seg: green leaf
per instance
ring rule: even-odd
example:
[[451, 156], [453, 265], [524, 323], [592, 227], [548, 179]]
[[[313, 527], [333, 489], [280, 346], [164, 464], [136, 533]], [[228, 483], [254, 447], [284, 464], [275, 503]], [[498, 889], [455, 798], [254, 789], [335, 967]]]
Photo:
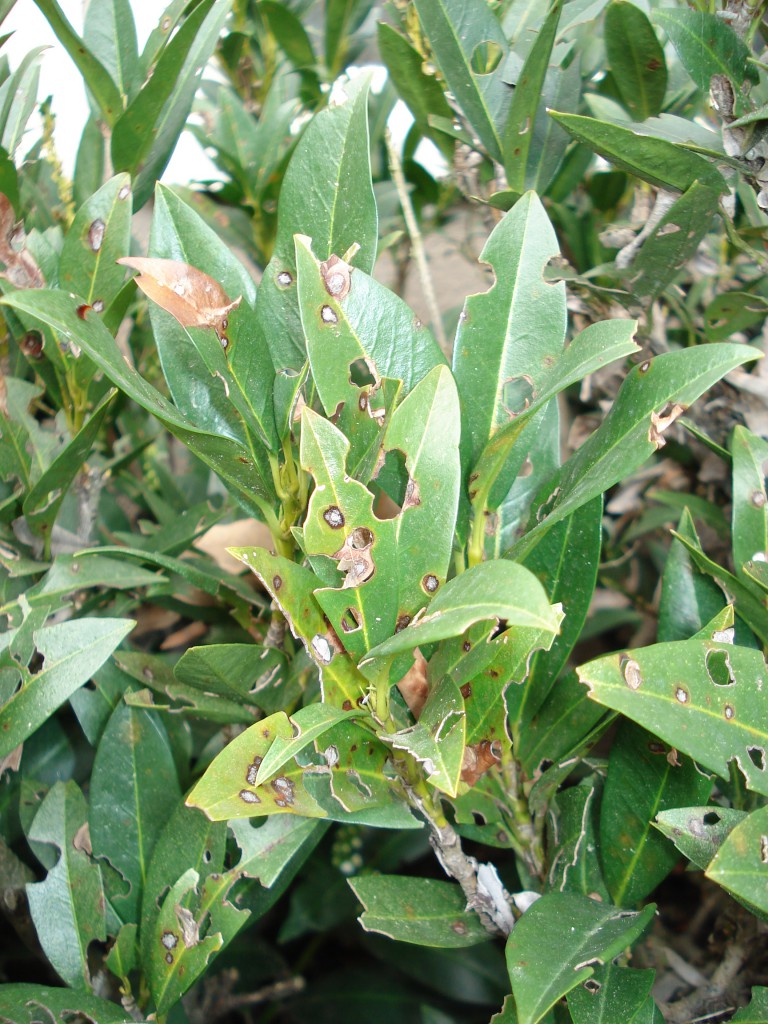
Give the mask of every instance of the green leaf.
[[103, 65], [84, 44], [72, 28], [56, 0], [33, 0], [46, 18], [59, 41], [65, 48], [81, 74], [108, 125], [113, 126], [122, 111], [122, 98], [119, 90]]
[[684, 193], [697, 181], [715, 190], [719, 196], [727, 190], [726, 182], [712, 164], [704, 158], [662, 138], [639, 134], [628, 126], [609, 123], [586, 116], [550, 111], [550, 115], [571, 135], [619, 168], [637, 176], [658, 188], [676, 190]]
[[132, 96], [136, 86], [138, 51], [135, 21], [129, 0], [91, 0], [85, 12], [83, 42], [110, 74], [122, 97], [126, 100]]
[[359, 920], [365, 930], [382, 934], [399, 941], [440, 948], [465, 947], [488, 941], [489, 936], [476, 914], [466, 910], [466, 899], [458, 885], [450, 882], [390, 875], [369, 875], [350, 879], [349, 884], [359, 901], [363, 904], [364, 912]]
[[27, 525], [37, 535], [49, 535], [68, 490], [89, 457], [110, 405], [117, 392], [113, 388], [107, 394], [81, 429], [61, 451], [27, 494], [22, 507]]
[[[712, 579], [695, 568], [689, 552], [680, 539], [673, 539], [664, 568], [659, 606], [658, 641], [663, 642], [689, 639], [703, 628], [724, 605], [725, 599], [722, 592]], [[698, 543], [691, 513], [686, 509], [681, 517], [677, 532], [678, 536], [685, 536], [694, 544]]]
[[[752, 587], [746, 585], [737, 577], [705, 555], [691, 522], [685, 535], [673, 533], [673, 537], [679, 540], [686, 549], [697, 569], [716, 580], [730, 602], [735, 602], [738, 615], [763, 642], [768, 644], [768, 615], [760, 597], [755, 594]], [[757, 572], [761, 562], [747, 562], [744, 567], [744, 575], [751, 579], [758, 579]]]
[[743, 773], [749, 788], [768, 796], [768, 710], [760, 691], [768, 682], [765, 663], [759, 651], [714, 640], [692, 639], [673, 643], [657, 644], [651, 647], [597, 659], [578, 669], [580, 680], [588, 686], [590, 697], [650, 729], [663, 740], [723, 777], [728, 779], [730, 762], [735, 762]]
[[432, 129], [429, 122], [431, 115], [451, 120], [452, 112], [436, 76], [425, 73], [421, 54], [394, 27], [383, 22], [378, 23], [378, 51], [399, 96], [409, 109], [421, 134], [432, 139], [446, 156], [452, 157], [454, 147], [452, 142], [443, 134]]
[[527, 173], [531, 147], [535, 139], [535, 121], [542, 99], [542, 93], [562, 10], [563, 0], [553, 0], [549, 13], [538, 31], [515, 83], [511, 104], [504, 129], [503, 146], [503, 161], [507, 177], [508, 186], [512, 191], [523, 192], [527, 183]]
[[71, 990], [63, 988], [54, 988], [32, 984], [2, 984], [0, 988], [0, 1013], [15, 1024], [37, 1024], [40, 1019], [41, 1010], [57, 1024], [71, 1018], [72, 1011], [85, 1015], [96, 1024], [132, 1024], [133, 1018], [119, 1006], [114, 1003], [83, 993], [73, 994]]
[[161, 53], [153, 72], [137, 97], [114, 126], [112, 148], [114, 167], [131, 171], [134, 175], [135, 208], [139, 210], [151, 196], [157, 179], [162, 175], [187, 120], [202, 73], [215, 49], [221, 30], [232, 8], [233, 0], [202, 0], [187, 16], [184, 22]]
[[676, 845], [674, 846], [698, 868], [705, 870], [722, 844], [733, 829], [747, 817], [747, 812], [726, 807], [715, 806], [673, 808], [661, 812], [656, 816], [655, 825], [660, 832]]
[[[272, 397], [274, 371], [268, 348], [256, 339], [253, 327], [256, 310], [257, 289], [250, 275], [222, 240], [191, 207], [181, 201], [170, 189], [157, 185], [149, 254], [153, 257], [177, 260], [195, 266], [217, 281], [232, 298], [241, 297], [241, 304], [229, 315], [227, 333], [229, 344], [226, 354], [208, 330], [197, 348], [190, 344], [190, 334], [170, 314], [156, 307], [151, 312], [154, 332], [165, 376], [175, 403], [189, 418], [215, 432], [224, 432], [239, 439], [243, 433], [239, 417], [261, 441], [274, 451], [277, 444]], [[211, 379], [215, 376], [221, 379], [223, 389], [214, 390]], [[198, 341], [198, 332], [193, 332], [193, 340]]]
[[645, 241], [631, 265], [628, 286], [632, 293], [649, 301], [654, 299], [673, 283], [677, 275], [694, 255], [719, 209], [719, 196], [716, 189], [695, 181], [691, 186], [674, 204], [662, 218]]
[[685, 69], [699, 88], [708, 96], [712, 75], [723, 75], [736, 86], [742, 86], [746, 80], [757, 82], [758, 76], [757, 69], [750, 63], [751, 53], [746, 44], [724, 20], [709, 12], [666, 8], [654, 12], [654, 19], [665, 31], [676, 50]]
[[550, 889], [562, 892], [574, 892], [586, 896], [598, 895], [607, 903], [610, 898], [603, 877], [599, 858], [594, 854], [598, 850], [597, 813], [602, 787], [601, 782], [594, 774], [580, 781], [578, 785], [571, 786], [556, 793], [551, 803], [547, 821], [550, 867], [547, 881]]
[[200, 808], [212, 821], [277, 814], [288, 814], [353, 822], [358, 821], [383, 827], [417, 828], [422, 826], [410, 813], [404, 801], [397, 799], [395, 785], [383, 772], [390, 751], [365, 728], [346, 722], [324, 734], [325, 753], [302, 755], [302, 765], [295, 761], [268, 784], [256, 786], [256, 775], [275, 737], [289, 742], [293, 733], [289, 719], [282, 711], [264, 719], [236, 738], [215, 759], [187, 798], [187, 806]]
[[[416, 0], [415, 4], [419, 19], [450, 91], [491, 158], [501, 162], [503, 149], [501, 131], [506, 118], [512, 91], [502, 78], [503, 63], [508, 49], [506, 39], [498, 19], [483, 0]], [[490, 48], [499, 55], [496, 69], [487, 74], [477, 74], [473, 69], [473, 59], [482, 44], [491, 44]]]
[[135, 175], [155, 141], [153, 130], [165, 106], [175, 89], [190, 50], [205, 19], [217, 0], [201, 0], [186, 18], [179, 29], [162, 50], [151, 76], [144, 83], [140, 91], [114, 125], [112, 134], [111, 151], [113, 166], [117, 169]]
[[277, 735], [261, 762], [256, 778], [256, 785], [262, 785], [271, 780], [285, 764], [289, 763], [294, 757], [335, 725], [357, 714], [360, 718], [360, 713], [356, 711], [346, 712], [338, 708], [323, 704], [313, 704], [295, 711], [289, 718], [293, 731], [289, 740]]
[[164, 1014], [178, 1001], [189, 986], [206, 968], [211, 958], [224, 945], [221, 932], [200, 936], [201, 919], [194, 916], [187, 905], [196, 893], [201, 876], [191, 867], [174, 884], [165, 898], [154, 926], [153, 940], [156, 950], [165, 949], [165, 953], [155, 953], [147, 965], [147, 980], [158, 1013]]
[[124, 284], [125, 270], [115, 261], [127, 253], [130, 247], [132, 205], [129, 175], [119, 173], [105, 184], [81, 206], [66, 236], [59, 263], [59, 286], [80, 296], [90, 305], [101, 303], [104, 310], [110, 305]]
[[[97, 619], [91, 618], [60, 623], [40, 629], [34, 633], [35, 646], [43, 661], [43, 667], [34, 675], [21, 666], [22, 685], [0, 710], [0, 758], [4, 757], [40, 727], [77, 689], [85, 684], [134, 626], [133, 621], [120, 619]], [[7, 642], [11, 642], [16, 630], [7, 634]]]
[[596, 498], [579, 509], [548, 533], [522, 560], [522, 564], [541, 581], [552, 605], [561, 601], [565, 617], [560, 631], [549, 648], [534, 655], [524, 696], [515, 700], [514, 710], [510, 708], [510, 726], [516, 745], [528, 728], [533, 715], [540, 709], [579, 638], [594, 594], [602, 542], [602, 523], [603, 503], [601, 498]]
[[347, 99], [340, 105], [322, 111], [313, 118], [296, 147], [282, 183], [274, 252], [260, 283], [256, 331], [258, 344], [268, 346], [276, 370], [300, 371], [307, 357], [297, 295], [294, 234], [311, 235], [317, 257], [326, 261], [333, 253], [342, 256], [356, 243], [361, 247], [355, 259], [355, 266], [368, 274], [372, 271], [377, 249], [377, 213], [371, 181], [367, 114], [368, 76], [360, 76], [359, 80], [345, 88]]
[[364, 664], [430, 643], [460, 635], [470, 626], [479, 621], [504, 619], [507, 624], [533, 628], [557, 634], [563, 616], [558, 606], [550, 606], [543, 587], [533, 575], [521, 565], [503, 560], [479, 564], [446, 583], [429, 604], [426, 613], [418, 620], [368, 652]]
[[536, 1024], [558, 1000], [594, 974], [594, 964], [608, 962], [640, 936], [654, 915], [655, 905], [649, 904], [638, 914], [620, 910], [572, 893], [549, 893], [537, 900], [517, 923], [507, 942], [507, 962], [516, 1004], [519, 1024]]
[[142, 81], [148, 77], [161, 51], [174, 31], [184, 12], [189, 6], [189, 0], [171, 0], [164, 8], [156, 26], [149, 35], [143, 49], [139, 62], [139, 73]]
[[320, 671], [323, 702], [349, 710], [356, 706], [368, 688], [368, 682], [345, 652], [339, 649], [338, 639], [334, 640], [327, 621], [315, 595], [319, 580], [310, 570], [286, 558], [272, 554], [261, 548], [232, 548], [229, 553], [239, 559], [257, 576], [282, 612], [293, 635], [302, 642]]
[[138, 957], [137, 938], [138, 926], [134, 923], [122, 925], [111, 948], [104, 961], [110, 972], [122, 980], [127, 981], [130, 973], [138, 968]]
[[484, 246], [479, 260], [494, 269], [495, 282], [489, 291], [468, 297], [458, 326], [454, 348], [453, 370], [462, 406], [462, 465], [474, 466], [488, 441], [512, 416], [520, 412], [530, 394], [515, 394], [511, 389], [531, 378], [537, 383], [548, 366], [562, 354], [566, 327], [565, 285], [544, 283], [544, 267], [559, 251], [557, 238], [541, 202], [534, 192], [528, 192], [497, 224]]
[[9, 157], [14, 154], [26, 131], [29, 119], [36, 105], [37, 100], [41, 58], [45, 48], [41, 47], [32, 50], [25, 55], [15, 72], [3, 84], [0, 93], [3, 99], [0, 111], [0, 143]]
[[299, 17], [289, 8], [272, 0], [260, 0], [258, 8], [269, 30], [278, 42], [291, 64], [298, 70], [314, 69], [318, 62], [308, 35]]
[[315, 479], [315, 489], [309, 501], [303, 536], [305, 549], [310, 556], [323, 555], [335, 558], [346, 577], [338, 588], [317, 589], [316, 597], [347, 650], [357, 658], [395, 632], [398, 623], [411, 620], [445, 579], [449, 570], [459, 489], [459, 413], [455, 386], [447, 366], [433, 369], [391, 415], [383, 446], [384, 451], [400, 451], [404, 456], [409, 481], [399, 516], [381, 520], [374, 512], [372, 491], [347, 475], [348, 441], [332, 423], [305, 408], [302, 419], [301, 464]]
[[768, 805], [752, 812], [729, 833], [706, 870], [707, 876], [741, 899], [745, 900], [764, 914], [768, 914]]
[[235, 701], [260, 705], [259, 691], [272, 685], [277, 686], [287, 671], [285, 652], [276, 648], [250, 644], [208, 644], [203, 646], [188, 648], [175, 665], [173, 671], [176, 678], [186, 685]]
[[381, 738], [395, 749], [407, 751], [422, 764], [424, 774], [428, 783], [453, 798], [457, 795], [463, 763], [466, 740], [466, 716], [463, 699], [459, 686], [450, 676], [445, 676], [431, 690], [417, 722], [413, 727]]
[[754, 986], [751, 991], [751, 1000], [748, 1006], [737, 1010], [731, 1019], [739, 1024], [765, 1024], [768, 1019], [768, 987]]
[[256, 498], [270, 499], [270, 491], [254, 464], [252, 453], [242, 445], [228, 438], [208, 433], [189, 421], [126, 362], [112, 335], [91, 312], [84, 320], [77, 316], [77, 300], [62, 292], [41, 290], [15, 292], [2, 300], [5, 304], [30, 314], [49, 326], [63, 339], [74, 341], [118, 387], [141, 406], [154, 415], [229, 485], [247, 507], [259, 514], [262, 507]]
[[58, 848], [60, 857], [43, 882], [26, 886], [30, 912], [42, 947], [51, 964], [66, 983], [75, 989], [91, 989], [91, 980], [88, 962], [88, 947], [92, 941], [104, 942], [106, 938], [105, 900], [100, 868], [90, 858], [86, 802], [79, 788], [73, 781], [56, 783], [46, 796], [36, 814], [28, 836], [29, 842], [49, 844]]
[[649, 999], [652, 1005], [651, 990], [655, 975], [655, 970], [634, 970], [611, 963], [596, 968], [589, 991], [584, 985], [574, 988], [568, 995], [568, 1009], [574, 1024], [616, 1024], [620, 1021], [628, 1024], [637, 1018], [638, 1013]]
[[346, 58], [350, 48], [350, 37], [355, 30], [360, 28], [361, 22], [370, 9], [371, 4], [358, 0], [327, 0], [325, 7], [325, 63], [332, 79], [344, 70]]
[[733, 557], [737, 575], [744, 575], [743, 566], [753, 560], [758, 562], [768, 556], [768, 496], [766, 492], [766, 473], [768, 469], [768, 442], [752, 433], [744, 427], [737, 425], [734, 430], [731, 445], [733, 468], [732, 529]]
[[[525, 457], [523, 446], [516, 444], [524, 428], [541, 409], [560, 391], [590, 373], [614, 360], [634, 353], [638, 349], [633, 340], [637, 325], [635, 320], [608, 320], [592, 324], [579, 333], [564, 352], [535, 377], [527, 408], [523, 408], [495, 433], [483, 451], [469, 480], [470, 488], [469, 496], [474, 508], [474, 532], [470, 547], [472, 554], [479, 548], [485, 527], [485, 512], [503, 500], [504, 488], [512, 470], [519, 471]], [[522, 379], [526, 391], [530, 374]]]
[[640, 8], [625, 0], [616, 0], [608, 6], [605, 14], [604, 35], [607, 58], [623, 104], [636, 120], [642, 121], [661, 112], [667, 85], [667, 71], [663, 49], [646, 14]]
[[[363, 359], [374, 379], [391, 378], [403, 381], [404, 398], [434, 367], [444, 364], [445, 360], [429, 330], [418, 321], [404, 301], [368, 275], [357, 269], [351, 269], [348, 294], [338, 299], [331, 294], [319, 264], [312, 253], [308, 238], [297, 236], [295, 240], [299, 306], [313, 378], [326, 413], [332, 417], [341, 403], [356, 405], [361, 401], [361, 388], [350, 381], [349, 367]], [[364, 389], [363, 394], [379, 407], [381, 398]], [[365, 411], [373, 419], [374, 408]]]
[[600, 847], [603, 852], [603, 876], [614, 903], [620, 906], [633, 906], [648, 895], [670, 872], [679, 858], [673, 846], [652, 827], [655, 814], [668, 809], [707, 801], [712, 783], [688, 758], [678, 756], [652, 735], [629, 722], [622, 722], [611, 746], [606, 783], [601, 804]]
[[728, 291], [715, 296], [707, 306], [704, 312], [706, 339], [713, 342], [727, 340], [734, 333], [748, 329], [762, 323], [768, 313], [768, 300], [759, 295], [744, 291]]
[[120, 885], [110, 886], [110, 900], [124, 922], [136, 921], [152, 851], [165, 822], [181, 796], [178, 778], [167, 733], [158, 716], [120, 703], [114, 711], [104, 731], [96, 753], [91, 784], [90, 807], [90, 825], [94, 856], [103, 857], [120, 873], [127, 884], [127, 893]]
[[566, 463], [547, 491], [536, 513], [538, 522], [513, 549], [518, 558], [533, 545], [537, 536], [575, 508], [608, 489], [639, 466], [664, 444], [663, 430], [709, 387], [735, 367], [755, 358], [756, 353], [741, 346], [722, 343], [666, 353], [635, 366], [627, 376], [610, 411], [601, 425]]
[[543, 761], [562, 761], [587, 745], [589, 739], [603, 730], [613, 716], [606, 716], [604, 709], [588, 699], [584, 687], [579, 684], [575, 672], [570, 672], [557, 680], [544, 703], [521, 732], [516, 750], [528, 776], [532, 778]]

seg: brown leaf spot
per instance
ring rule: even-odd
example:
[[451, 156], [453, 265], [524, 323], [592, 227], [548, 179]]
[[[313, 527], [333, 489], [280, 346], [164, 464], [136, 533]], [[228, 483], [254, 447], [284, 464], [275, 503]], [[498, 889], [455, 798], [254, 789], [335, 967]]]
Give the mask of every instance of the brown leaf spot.
[[395, 628], [396, 633], [400, 632], [408, 626], [412, 620], [412, 616], [406, 613], [403, 613], [398, 617]]
[[178, 936], [171, 931], [164, 931], [161, 936], [161, 943], [167, 950], [172, 950], [178, 945]]
[[73, 838], [73, 846], [75, 850], [81, 851], [90, 856], [92, 853], [92, 847], [89, 830], [88, 822], [84, 822], [76, 832]]
[[398, 688], [414, 718], [418, 720], [428, 697], [429, 689], [427, 679], [427, 662], [417, 647], [414, 651], [414, 660], [411, 667], [397, 684]]
[[320, 271], [327, 293], [339, 301], [345, 298], [349, 292], [351, 284], [350, 277], [352, 268], [334, 253], [328, 260], [320, 263]]
[[80, 319], [85, 320], [87, 312], [92, 309], [92, 306], [88, 304], [83, 304], [78, 306], [76, 310], [76, 314]]
[[353, 708], [353, 704], [349, 699], [345, 699], [342, 705], [342, 709], [345, 711], [351, 711]]
[[295, 785], [292, 781], [286, 777], [277, 777], [270, 785], [279, 798], [276, 802], [281, 806], [292, 805], [294, 804]]
[[433, 574], [426, 574], [422, 580], [422, 586], [425, 591], [430, 594], [434, 594], [439, 586], [439, 579]]
[[22, 339], [20, 345], [23, 354], [29, 359], [38, 360], [42, 358], [44, 345], [42, 337], [38, 332], [33, 331], [26, 334]]
[[689, 694], [687, 690], [682, 686], [678, 686], [675, 691], [675, 698], [679, 703], [683, 704], [688, 703], [689, 699]]
[[460, 692], [462, 696], [465, 700], [469, 699], [472, 695], [472, 689], [470, 683], [466, 683], [460, 688]]
[[257, 804], [261, 802], [259, 797], [254, 793], [248, 790], [241, 790], [239, 794], [239, 798], [246, 804]]
[[279, 575], [275, 575], [272, 582], [273, 584], [273, 588], [275, 592], [279, 591], [283, 583], [282, 579]]
[[103, 220], [97, 219], [91, 223], [88, 232], [88, 245], [94, 252], [98, 252], [102, 246], [104, 238], [106, 226]]
[[277, 275], [277, 281], [280, 286], [285, 287], [290, 286], [293, 282], [293, 278], [290, 272], [286, 270], [282, 270]]
[[635, 690], [639, 689], [643, 681], [642, 676], [638, 662], [632, 659], [626, 657], [621, 660], [621, 666], [622, 674], [627, 685], [630, 689]]
[[332, 529], [341, 529], [345, 524], [345, 519], [343, 514], [337, 506], [333, 505], [327, 508], [323, 513], [323, 518]]
[[760, 490], [755, 490], [751, 496], [751, 502], [754, 507], [761, 508], [766, 505], [766, 494]]
[[462, 936], [467, 934], [467, 929], [466, 924], [462, 921], [458, 920], [451, 923], [450, 927], [455, 933]]
[[731, 704], [726, 704], [724, 708], [724, 715], [727, 720], [732, 720], [735, 715], [735, 710]]
[[323, 305], [321, 308], [320, 314], [322, 321], [326, 324], [338, 324], [338, 316], [331, 306], [327, 305]]
[[462, 760], [461, 781], [471, 786], [475, 785], [479, 778], [491, 768], [499, 764], [501, 759], [500, 744], [496, 741], [483, 740], [479, 743], [467, 746]]
[[45, 280], [33, 257], [25, 247], [26, 237], [22, 222], [16, 222], [13, 207], [10, 201], [4, 194], [0, 193], [0, 261], [5, 264], [5, 270], [0, 276], [7, 278], [17, 289], [41, 288], [45, 286]]

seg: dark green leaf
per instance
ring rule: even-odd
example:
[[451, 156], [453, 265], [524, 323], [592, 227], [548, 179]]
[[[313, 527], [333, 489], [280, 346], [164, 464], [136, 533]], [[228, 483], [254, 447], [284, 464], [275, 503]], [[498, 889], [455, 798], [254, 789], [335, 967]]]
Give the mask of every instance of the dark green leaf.
[[551, 492], [544, 496], [535, 518], [540, 522], [513, 549], [519, 558], [532, 545], [536, 536], [573, 509], [601, 493], [629, 474], [664, 444], [663, 430], [708, 388], [732, 369], [754, 358], [756, 353], [744, 347], [724, 344], [703, 346], [663, 354], [634, 367], [626, 378], [610, 411], [601, 425], [567, 462], [553, 483]]
[[574, 1024], [628, 1024], [637, 1018], [638, 1013], [650, 997], [655, 975], [653, 970], [634, 970], [612, 963], [596, 967], [589, 990], [583, 985], [573, 989], [568, 996], [568, 1007]]
[[759, 561], [768, 557], [768, 496], [766, 492], [766, 474], [768, 470], [768, 442], [752, 433], [744, 427], [736, 425], [731, 442], [733, 467], [732, 530], [733, 557], [737, 575], [742, 575], [745, 562]]
[[[664, 568], [659, 606], [658, 641], [663, 642], [688, 639], [703, 628], [724, 605], [725, 599], [722, 592], [712, 579], [694, 567], [689, 551], [679, 539], [673, 539]], [[696, 545], [697, 539], [691, 516], [686, 508], [681, 518], [677, 533]]]
[[728, 190], [725, 180], [710, 162], [698, 155], [662, 138], [639, 134], [630, 127], [611, 123], [580, 115], [551, 111], [550, 115], [575, 138], [618, 167], [660, 188], [685, 192], [697, 181], [712, 188], [719, 195]]
[[746, 44], [726, 22], [714, 13], [684, 9], [665, 9], [654, 11], [654, 19], [668, 35], [688, 73], [705, 95], [709, 94], [711, 77], [715, 75], [725, 76], [736, 86], [742, 86], [747, 79], [755, 83], [758, 79], [757, 69], [750, 63], [751, 53]]
[[28, 836], [30, 842], [50, 844], [58, 848], [60, 857], [43, 882], [26, 886], [29, 908], [42, 947], [51, 964], [66, 983], [75, 989], [91, 989], [91, 980], [88, 961], [88, 947], [92, 941], [103, 942], [106, 938], [106, 925], [104, 893], [100, 868], [90, 858], [86, 801], [76, 784], [71, 781], [65, 784], [58, 781], [44, 799], [36, 815]]
[[640, 936], [654, 915], [655, 905], [648, 905], [638, 914], [622, 911], [575, 894], [563, 893], [549, 893], [537, 900], [517, 923], [507, 942], [507, 962], [516, 1004], [519, 1024], [536, 1024], [558, 1000], [594, 974], [596, 962], [608, 962]]
[[62, 339], [75, 341], [116, 385], [140, 405], [159, 418], [163, 424], [219, 475], [242, 499], [246, 505], [258, 513], [260, 506], [257, 500], [261, 496], [268, 499], [270, 491], [254, 465], [251, 452], [242, 445], [228, 438], [212, 434], [200, 429], [183, 416], [157, 391], [142, 378], [125, 360], [113, 337], [91, 312], [84, 321], [76, 314], [77, 302], [65, 293], [27, 290], [7, 296], [3, 301], [14, 308], [28, 313], [50, 326]]
[[730, 762], [735, 762], [744, 774], [748, 787], [768, 795], [768, 712], [761, 691], [768, 682], [765, 663], [760, 652], [723, 641], [719, 635], [713, 640], [697, 639], [663, 644], [597, 659], [578, 670], [581, 681], [588, 685], [591, 698], [622, 713], [722, 777], [728, 778]]
[[128, 252], [130, 245], [132, 209], [130, 179], [127, 174], [118, 174], [102, 186], [79, 210], [66, 236], [59, 263], [59, 286], [83, 298], [88, 305], [96, 305], [93, 315], [109, 306], [123, 286], [126, 271], [115, 262]]
[[632, 116], [641, 122], [660, 113], [663, 104], [667, 83], [667, 70], [663, 50], [646, 15], [640, 8], [625, 0], [616, 0], [607, 7], [604, 25], [604, 36], [608, 61], [623, 103]]
[[138, 57], [138, 48], [135, 24], [130, 0], [91, 0], [85, 12], [83, 35], [84, 43], [110, 74], [126, 102], [132, 96], [136, 86], [136, 76]]
[[103, 65], [83, 43], [72, 28], [56, 0], [33, 0], [47, 19], [59, 41], [64, 47], [82, 75], [87, 86], [98, 105], [105, 119], [110, 126], [114, 125], [122, 110], [122, 98], [119, 90]]
[[719, 193], [710, 186], [695, 182], [665, 214], [642, 245], [631, 266], [628, 285], [632, 293], [651, 301], [673, 283], [677, 275], [694, 255], [719, 209]]
[[[502, 77], [503, 62], [507, 52], [506, 38], [497, 18], [483, 0], [416, 0], [416, 10], [438, 64], [459, 106], [491, 158], [501, 162], [503, 146], [501, 134], [512, 92]], [[496, 69], [487, 74], [478, 74], [473, 69], [473, 60], [482, 44], [489, 44], [498, 56]]]
[[72, 1011], [83, 1013], [95, 1024], [133, 1024], [133, 1018], [120, 1007], [113, 1003], [84, 993], [73, 994], [69, 989], [53, 988], [32, 984], [0, 984], [0, 1013], [15, 1024], [39, 1024], [41, 1008], [49, 1020], [58, 1024], [71, 1018]]
[[[6, 756], [45, 722], [77, 689], [85, 684], [135, 625], [131, 620], [94, 618], [65, 622], [43, 628], [34, 634], [35, 646], [44, 660], [43, 666], [35, 675], [21, 667], [22, 685], [0, 710], [0, 758]], [[10, 631], [5, 642], [11, 641], [16, 631]]]
[[527, 172], [531, 147], [535, 140], [534, 128], [537, 114], [542, 98], [542, 93], [563, 5], [563, 0], [553, 0], [551, 8], [536, 36], [514, 85], [512, 100], [504, 129], [503, 144], [503, 159], [509, 189], [523, 193], [527, 183]]
[[367, 119], [368, 77], [362, 75], [360, 80], [346, 87], [347, 99], [340, 105], [320, 112], [308, 126], [297, 146], [283, 179], [274, 252], [261, 281], [257, 311], [256, 343], [269, 347], [276, 371], [289, 369], [299, 372], [307, 359], [297, 297], [294, 234], [312, 236], [314, 251], [319, 259], [326, 260], [333, 254], [342, 256], [356, 243], [361, 246], [354, 265], [368, 274], [372, 270], [377, 248], [377, 213], [371, 182]]
[[177, 774], [166, 730], [157, 716], [121, 703], [117, 707], [105, 729], [98, 747], [92, 775], [90, 803], [90, 825], [94, 856], [103, 857], [122, 875], [128, 891], [118, 884], [110, 893], [111, 901], [123, 921], [136, 921], [152, 851], [165, 822], [181, 797]]
[[724, 841], [733, 828], [747, 817], [747, 812], [720, 806], [703, 806], [701, 807], [679, 807], [660, 812], [656, 818], [655, 825], [667, 838], [673, 842], [679, 851], [700, 869], [705, 870]]
[[610, 897], [604, 881], [599, 858], [595, 855], [598, 849], [597, 812], [602, 787], [600, 779], [593, 775], [584, 779], [578, 784], [564, 789], [556, 794], [551, 804], [548, 818], [550, 867], [548, 877], [548, 887], [555, 891], [579, 893], [585, 896], [599, 895], [607, 903]]
[[[720, 847], [706, 870], [706, 875], [739, 898], [746, 901], [764, 914], [768, 914], [768, 805], [754, 811], [732, 829]], [[763, 750], [764, 772], [766, 754]]]
[[399, 941], [435, 947], [462, 947], [474, 945], [488, 940], [489, 936], [476, 914], [466, 910], [466, 898], [457, 884], [435, 880], [388, 875], [371, 875], [353, 879], [348, 882], [365, 909], [359, 921], [367, 931], [377, 932]]
[[558, 606], [550, 606], [543, 588], [534, 575], [520, 565], [503, 560], [481, 563], [446, 583], [427, 607], [427, 613], [418, 620], [368, 652], [365, 663], [413, 649], [420, 645], [458, 636], [474, 623], [485, 620], [504, 619], [507, 624], [540, 629], [556, 635], [559, 630], [563, 615]]
[[711, 789], [711, 781], [686, 757], [681, 757], [649, 733], [628, 722], [622, 722], [612, 744], [601, 808], [600, 829], [600, 845], [603, 852], [603, 874], [613, 901], [620, 906], [633, 906], [648, 895], [671, 871], [678, 859], [677, 850], [652, 827], [656, 813], [672, 808], [706, 802]]
[[49, 535], [68, 490], [90, 455], [108, 409], [117, 391], [111, 389], [81, 429], [61, 451], [27, 494], [22, 507], [27, 525], [37, 535]]
[[748, 1006], [738, 1010], [731, 1019], [739, 1024], [765, 1024], [768, 1020], [768, 987], [754, 986], [751, 991], [751, 1000]]

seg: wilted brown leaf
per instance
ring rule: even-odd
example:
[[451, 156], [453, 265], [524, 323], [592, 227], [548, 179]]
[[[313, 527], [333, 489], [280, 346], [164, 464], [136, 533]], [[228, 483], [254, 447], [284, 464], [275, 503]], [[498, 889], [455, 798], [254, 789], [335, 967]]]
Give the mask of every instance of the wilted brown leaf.
[[153, 301], [173, 316], [184, 327], [213, 328], [223, 345], [227, 345], [226, 333], [229, 315], [241, 302], [241, 296], [232, 301], [220, 284], [208, 275], [189, 264], [168, 259], [133, 257], [123, 257], [116, 262], [140, 272], [136, 282], [139, 288]]
[[397, 684], [401, 694], [414, 718], [418, 720], [428, 697], [429, 689], [427, 679], [427, 664], [426, 660], [417, 647], [414, 651], [414, 661], [412, 666]]
[[22, 222], [17, 222], [12, 204], [5, 194], [0, 193], [0, 261], [6, 265], [2, 275], [19, 289], [41, 288], [45, 286], [45, 280], [33, 257], [25, 247], [26, 237]]

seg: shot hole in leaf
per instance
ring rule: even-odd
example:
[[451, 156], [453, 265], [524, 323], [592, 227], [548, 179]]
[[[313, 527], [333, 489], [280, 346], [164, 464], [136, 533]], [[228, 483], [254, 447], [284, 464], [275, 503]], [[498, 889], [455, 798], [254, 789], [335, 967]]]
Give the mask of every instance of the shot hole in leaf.
[[730, 662], [728, 651], [718, 649], [708, 650], [706, 656], [706, 669], [710, 679], [715, 686], [731, 686], [735, 685], [736, 681]]
[[363, 358], [359, 358], [351, 363], [349, 367], [349, 377], [350, 383], [359, 388], [370, 387], [376, 387], [378, 384], [375, 367], [370, 360]]
[[497, 69], [503, 56], [503, 49], [497, 42], [490, 40], [483, 40], [474, 47], [470, 60], [470, 66], [473, 73], [480, 76], [491, 74]]
[[501, 397], [501, 403], [510, 418], [514, 418], [529, 408], [534, 396], [534, 383], [531, 377], [526, 375], [516, 378], [511, 378], [503, 383]]
[[358, 613], [355, 609], [349, 607], [342, 616], [341, 621], [342, 630], [346, 633], [351, 633], [361, 629], [361, 624]]
[[765, 749], [761, 747], [753, 746], [747, 748], [747, 752], [752, 763], [759, 771], [766, 771], [766, 758]]
[[721, 816], [714, 811], [709, 811], [704, 814], [702, 821], [705, 825], [712, 826], [716, 825], [721, 821]]
[[387, 451], [375, 477], [368, 486], [374, 496], [374, 512], [377, 518], [383, 521], [394, 519], [402, 513], [406, 500], [409, 479], [405, 453], [398, 449]]

